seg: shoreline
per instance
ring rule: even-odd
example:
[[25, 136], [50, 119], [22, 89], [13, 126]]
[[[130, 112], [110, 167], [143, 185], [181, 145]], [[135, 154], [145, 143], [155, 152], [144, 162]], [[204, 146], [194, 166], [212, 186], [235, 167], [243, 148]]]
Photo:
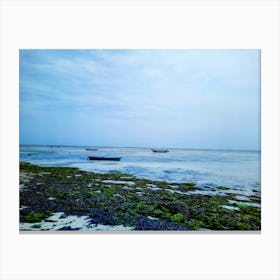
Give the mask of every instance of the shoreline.
[[133, 175], [120, 173], [97, 173], [84, 171], [71, 167], [44, 167], [20, 161], [20, 230], [43, 231], [75, 230], [84, 231], [126, 231], [130, 230], [145, 231], [174, 231], [223, 230], [261, 230], [261, 192], [256, 192], [252, 195], [241, 195], [228, 186], [220, 186], [216, 188], [201, 188], [192, 183], [173, 183], [137, 178]]

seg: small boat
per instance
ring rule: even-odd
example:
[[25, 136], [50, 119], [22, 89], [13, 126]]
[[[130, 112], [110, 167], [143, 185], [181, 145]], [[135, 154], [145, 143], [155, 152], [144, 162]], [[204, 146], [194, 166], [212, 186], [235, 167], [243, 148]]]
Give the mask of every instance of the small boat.
[[170, 151], [166, 149], [165, 149], [151, 149], [153, 152], [158, 153], [165, 153]]
[[91, 160], [101, 160], [116, 161], [120, 161], [121, 157], [102, 157], [94, 156], [90, 156], [86, 159]]
[[84, 150], [91, 151], [97, 151], [99, 149], [93, 148], [87, 148]]

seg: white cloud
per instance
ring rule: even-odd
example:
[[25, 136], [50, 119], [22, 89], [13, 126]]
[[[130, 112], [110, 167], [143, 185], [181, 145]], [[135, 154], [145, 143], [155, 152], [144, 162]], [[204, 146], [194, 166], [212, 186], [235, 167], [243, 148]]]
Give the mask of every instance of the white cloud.
[[[76, 127], [79, 120], [79, 130], [87, 132], [88, 128], [94, 125], [100, 132], [102, 128], [107, 131], [118, 128], [121, 133], [120, 137], [132, 145], [149, 133], [150, 140], [165, 136], [166, 144], [178, 143], [195, 144], [189, 139], [205, 139], [205, 146], [213, 144], [211, 138], [216, 139], [217, 135], [230, 134], [229, 122], [230, 123], [233, 137], [231, 143], [233, 147], [237, 141], [242, 146], [242, 140], [234, 136], [240, 130], [246, 130], [251, 131], [251, 138], [256, 138], [258, 134], [259, 96], [260, 85], [259, 76], [260, 67], [259, 52], [250, 50], [207, 50], [111, 50], [73, 51], [44, 51], [40, 57], [40, 51], [33, 55], [32, 50], [27, 57], [24, 52], [21, 61], [21, 106], [23, 115], [45, 117], [55, 113], [56, 118], [64, 119], [67, 114]], [[22, 125], [31, 125], [30, 120], [26, 123], [24, 117], [21, 118]], [[174, 136], [168, 139], [168, 131]], [[258, 140], [254, 140], [254, 146], [258, 145]], [[208, 133], [208, 137], [204, 136], [204, 131]]]

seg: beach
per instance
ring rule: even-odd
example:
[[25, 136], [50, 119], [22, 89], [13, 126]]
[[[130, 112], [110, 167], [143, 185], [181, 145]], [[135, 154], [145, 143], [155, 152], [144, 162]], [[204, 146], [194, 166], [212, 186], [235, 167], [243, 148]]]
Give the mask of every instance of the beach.
[[198, 185], [193, 182], [172, 182], [142, 178], [131, 174], [114, 171], [100, 173], [82, 170], [76, 167], [48, 166], [41, 166], [21, 161], [20, 166], [20, 231], [139, 231], [165, 231], [248, 230], [260, 231], [261, 227], [261, 194], [260, 189], [256, 188], [242, 190], [231, 186]]

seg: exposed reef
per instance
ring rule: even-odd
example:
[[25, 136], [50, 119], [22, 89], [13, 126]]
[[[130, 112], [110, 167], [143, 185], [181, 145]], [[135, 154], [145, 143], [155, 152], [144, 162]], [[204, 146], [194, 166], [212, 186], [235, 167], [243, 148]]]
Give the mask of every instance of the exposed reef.
[[194, 183], [170, 183], [137, 178], [129, 174], [115, 173], [102, 174], [83, 171], [76, 168], [64, 167], [43, 167], [23, 162], [20, 162], [20, 230], [115, 230], [119, 231], [124, 230], [159, 230], [163, 231], [170, 230], [261, 230], [261, 192], [255, 192], [250, 197], [230, 192], [230, 186], [221, 186], [211, 190], [199, 188]]

